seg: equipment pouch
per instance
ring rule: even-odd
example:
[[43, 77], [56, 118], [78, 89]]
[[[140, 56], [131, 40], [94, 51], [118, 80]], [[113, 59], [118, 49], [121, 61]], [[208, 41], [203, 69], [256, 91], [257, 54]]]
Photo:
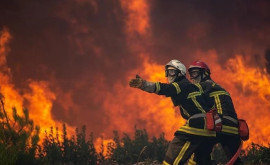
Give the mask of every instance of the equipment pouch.
[[206, 128], [209, 130], [214, 130], [215, 125], [213, 116], [213, 112], [211, 111], [210, 111], [206, 113]]
[[208, 130], [220, 132], [222, 129], [222, 121], [218, 114], [216, 109], [211, 109], [210, 111], [206, 113], [206, 127]]
[[238, 119], [239, 125], [239, 130], [238, 128], [240, 137], [243, 141], [245, 141], [249, 139], [249, 129], [247, 124], [245, 120], [241, 119]]

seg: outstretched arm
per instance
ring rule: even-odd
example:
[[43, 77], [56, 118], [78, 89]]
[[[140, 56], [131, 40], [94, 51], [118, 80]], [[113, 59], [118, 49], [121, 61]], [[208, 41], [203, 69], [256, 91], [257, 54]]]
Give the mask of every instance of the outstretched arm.
[[144, 91], [151, 93], [155, 93], [159, 95], [164, 95], [168, 97], [177, 95], [181, 93], [181, 89], [179, 84], [175, 82], [174, 82], [170, 84], [163, 83], [157, 82], [149, 82], [143, 79], [138, 75], [137, 74], [135, 79], [131, 79], [129, 83], [130, 87], [137, 88], [138, 88]]
[[129, 83], [129, 86], [134, 88], [138, 88], [142, 90], [150, 93], [154, 93], [155, 91], [156, 86], [154, 82], [149, 82], [143, 79], [138, 75], [137, 74], [135, 79], [131, 79]]

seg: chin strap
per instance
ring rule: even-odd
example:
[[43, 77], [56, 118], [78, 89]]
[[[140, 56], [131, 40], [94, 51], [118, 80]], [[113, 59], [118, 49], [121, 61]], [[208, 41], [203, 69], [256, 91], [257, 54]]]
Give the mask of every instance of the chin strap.
[[236, 161], [239, 156], [241, 152], [243, 142], [242, 141], [241, 139], [241, 144], [240, 144], [238, 149], [234, 155], [226, 165], [233, 165], [235, 161]]

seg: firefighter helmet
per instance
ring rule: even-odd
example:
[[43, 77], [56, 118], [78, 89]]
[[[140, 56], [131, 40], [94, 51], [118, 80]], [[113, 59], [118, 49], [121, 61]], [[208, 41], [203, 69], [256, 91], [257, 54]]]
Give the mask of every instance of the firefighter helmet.
[[206, 63], [201, 61], [194, 61], [189, 67], [188, 71], [192, 70], [190, 69], [199, 68], [204, 70], [209, 73], [207, 74], [210, 74], [210, 69]]
[[[171, 60], [170, 62], [165, 65], [165, 70], [167, 70], [169, 66], [176, 68], [181, 74], [185, 76], [186, 74], [186, 69], [185, 65], [178, 60]], [[167, 74], [166, 75], [167, 77]]]

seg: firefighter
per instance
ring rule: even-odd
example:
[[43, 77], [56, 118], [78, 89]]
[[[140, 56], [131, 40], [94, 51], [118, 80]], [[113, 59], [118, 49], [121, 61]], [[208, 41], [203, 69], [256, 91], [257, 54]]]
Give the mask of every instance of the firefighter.
[[182, 126], [174, 133], [174, 137], [170, 143], [163, 162], [164, 165], [179, 165], [183, 164], [187, 161], [200, 145], [214, 139], [216, 135], [216, 132], [207, 130], [205, 126], [205, 113], [209, 111], [209, 107], [208, 107], [204, 97], [202, 95], [202, 91], [195, 85], [186, 79], [186, 68], [180, 61], [176, 60], [172, 60], [167, 64], [165, 66], [165, 74], [169, 83], [151, 82], [147, 81], [143, 79], [138, 76], [137, 75], [135, 79], [131, 79], [129, 83], [130, 87], [138, 88], [142, 90], [150, 93], [154, 93], [160, 95], [165, 95], [166, 97], [170, 97], [174, 105], [175, 106], [179, 106], [181, 115], [186, 120], [186, 124]]
[[[220, 143], [222, 146], [228, 158], [232, 158], [238, 149], [241, 143], [240, 137], [238, 133], [238, 120], [236, 112], [230, 94], [223, 88], [218, 84], [212, 80], [210, 75], [211, 73], [209, 68], [207, 64], [203, 62], [199, 61], [194, 61], [189, 67], [188, 71], [192, 82], [196, 84], [199, 83], [210, 105], [214, 105], [220, 118], [221, 118], [222, 128], [220, 132], [217, 132], [217, 136], [216, 141], [213, 141], [213, 145], [216, 143]], [[202, 147], [200, 152], [198, 148], [198, 154], [195, 154], [195, 160], [210, 158], [210, 153], [212, 150], [212, 148], [208, 149], [208, 154], [206, 151], [206, 147]], [[242, 164], [242, 162], [239, 157], [238, 157], [234, 164]]]

